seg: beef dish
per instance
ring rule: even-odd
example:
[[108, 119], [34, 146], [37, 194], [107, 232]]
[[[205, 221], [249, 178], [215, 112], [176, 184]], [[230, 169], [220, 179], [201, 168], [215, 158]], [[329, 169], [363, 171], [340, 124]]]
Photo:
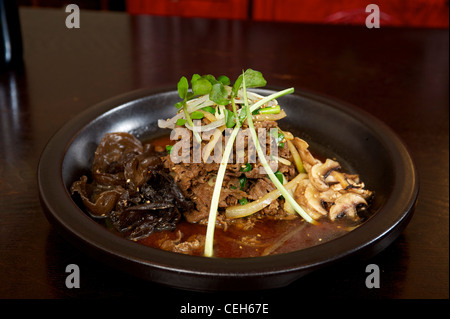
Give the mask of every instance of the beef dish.
[[[208, 291], [246, 289], [265, 289], [282, 287], [322, 267], [329, 267], [339, 261], [370, 258], [390, 245], [403, 231], [412, 217], [419, 189], [418, 175], [412, 159], [406, 147], [394, 132], [374, 117], [358, 108], [324, 95], [297, 89], [295, 94], [279, 99], [290, 116], [281, 120], [280, 125], [295, 135], [309, 141], [314, 153], [336, 158], [344, 167], [363, 176], [369, 188], [375, 191], [376, 195], [371, 205], [373, 215], [362, 225], [353, 231], [327, 243], [289, 253], [262, 257], [227, 259], [225, 263], [221, 258], [206, 258], [173, 253], [140, 245], [116, 235], [94, 221], [76, 205], [70, 195], [71, 184], [92, 169], [93, 155], [102, 137], [109, 132], [128, 131], [143, 141], [160, 137], [162, 133], [157, 124], [158, 119], [170, 117], [173, 113], [169, 107], [179, 99], [177, 92], [166, 88], [162, 89], [148, 88], [131, 92], [109, 99], [89, 108], [69, 121], [50, 139], [41, 156], [38, 169], [39, 195], [45, 215], [55, 230], [86, 255], [118, 270], [146, 280], [184, 289]], [[268, 95], [275, 91], [268, 89], [257, 89], [258, 94]]]
[[[265, 136], [268, 149], [275, 138], [278, 172], [281, 181], [288, 185], [299, 179], [290, 190], [296, 201], [302, 205], [310, 216], [319, 223], [308, 223], [297, 215], [283, 196], [279, 195], [274, 197], [254, 213], [247, 214], [248, 201], [259, 202], [277, 190], [257, 164], [249, 164], [251, 140], [248, 136], [244, 153], [245, 164], [235, 163], [228, 164], [219, 202], [219, 213], [215, 224], [214, 257], [251, 257], [290, 252], [324, 243], [343, 235], [362, 224], [370, 214], [369, 205], [373, 195], [360, 180], [358, 175], [340, 172], [341, 166], [337, 161], [312, 155], [307, 142], [281, 130], [273, 119], [256, 115], [255, 126], [266, 130], [275, 128], [277, 133]], [[202, 162], [192, 163], [194, 147], [189, 148], [188, 156], [190, 160], [184, 163], [174, 161], [173, 153], [167, 154], [168, 146], [173, 147], [173, 141], [166, 138], [143, 143], [129, 133], [107, 133], [97, 147], [90, 177], [85, 175], [71, 186], [71, 193], [81, 198], [81, 205], [93, 218], [101, 219], [105, 226], [122, 236], [148, 246], [175, 252], [194, 255], [202, 255], [204, 249], [206, 228], [211, 199], [219, 165], [204, 157]], [[210, 142], [204, 140], [201, 149], [206, 150]], [[204, 125], [211, 124], [211, 116], [204, 119]], [[188, 140], [191, 146], [194, 139], [191, 133]], [[236, 160], [239, 152], [236, 147], [235, 156]], [[301, 163], [296, 162], [295, 154]]]

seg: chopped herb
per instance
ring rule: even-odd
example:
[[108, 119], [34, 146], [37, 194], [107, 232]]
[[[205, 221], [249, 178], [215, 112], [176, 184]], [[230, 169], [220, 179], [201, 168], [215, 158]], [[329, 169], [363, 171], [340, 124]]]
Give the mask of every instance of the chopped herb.
[[244, 205], [248, 203], [248, 202], [247, 198], [242, 198], [238, 200], [240, 204], [240, 205]]
[[275, 139], [276, 145], [282, 147], [284, 147], [285, 138], [284, 133], [280, 130], [275, 130], [271, 132], [271, 134]]
[[281, 183], [283, 184], [283, 174], [279, 171], [277, 171], [274, 173], [277, 178], [280, 182]]
[[166, 147], [165, 147], [167, 152], [169, 153], [167, 154], [170, 154], [173, 148], [173, 145], [166, 145]]
[[260, 109], [259, 110], [259, 114], [276, 114], [280, 113], [281, 109], [280, 110], [280, 105], [277, 105], [273, 107], [268, 107]]
[[240, 188], [240, 190], [244, 190], [245, 186], [246, 186], [247, 178], [244, 174], [243, 176], [239, 178]]
[[250, 163], [246, 163], [246, 164], [241, 166], [240, 171], [244, 172], [248, 172], [252, 170], [252, 165]]

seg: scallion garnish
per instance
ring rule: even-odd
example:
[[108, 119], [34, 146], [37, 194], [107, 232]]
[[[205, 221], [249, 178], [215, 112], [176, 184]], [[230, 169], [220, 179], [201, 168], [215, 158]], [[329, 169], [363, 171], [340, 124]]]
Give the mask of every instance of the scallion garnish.
[[280, 113], [281, 109], [280, 110], [280, 105], [277, 105], [273, 107], [268, 107], [259, 109], [258, 115], [259, 114], [276, 114]]
[[[233, 112], [235, 116], [235, 125], [226, 145], [219, 168], [211, 202], [206, 235], [205, 242], [204, 255], [208, 257], [213, 257], [213, 249], [214, 233], [220, 194], [227, 165], [235, 140], [241, 126], [237, 112], [236, 106], [234, 100], [237, 95], [243, 80], [245, 73], [251, 78], [251, 83], [252, 87], [264, 86], [266, 82], [261, 73], [248, 68], [248, 70], [241, 75], [233, 86], [231, 96], [231, 101], [233, 108]], [[220, 81], [218, 85], [224, 85]], [[210, 95], [210, 99], [213, 100], [211, 97], [211, 91]], [[216, 100], [215, 102], [220, 105]]]
[[[305, 219], [307, 222], [315, 224], [317, 222], [307, 214], [294, 199], [289, 193], [278, 179], [270, 167], [266, 159], [259, 142], [255, 128], [253, 122], [251, 115], [247, 119], [248, 124], [253, 141], [262, 165], [266, 171], [270, 179], [275, 185], [285, 199], [303, 219]], [[245, 76], [243, 79], [244, 106], [247, 110], [247, 114], [251, 114], [251, 110], [248, 103]]]
[[240, 171], [243, 172], [248, 172], [252, 170], [252, 165], [250, 163], [246, 163], [246, 164], [241, 166]]
[[247, 198], [242, 198], [238, 200], [238, 201], [240, 205], [244, 205], [248, 204], [248, 202]]
[[283, 183], [283, 175], [280, 171], [276, 171], [274, 174], [280, 182], [281, 183]]
[[244, 190], [245, 186], [246, 186], [247, 178], [244, 174], [243, 176], [242, 176], [239, 178], [240, 190]]

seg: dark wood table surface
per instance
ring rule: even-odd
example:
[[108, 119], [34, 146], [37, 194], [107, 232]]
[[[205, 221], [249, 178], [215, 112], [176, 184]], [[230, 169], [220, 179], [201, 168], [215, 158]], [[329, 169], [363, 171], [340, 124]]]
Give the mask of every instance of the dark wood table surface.
[[[24, 51], [24, 64], [22, 69], [1, 73], [0, 81], [0, 297], [7, 299], [106, 298], [135, 298], [144, 296], [150, 303], [171, 298], [175, 313], [182, 303], [230, 302], [238, 297], [241, 303], [257, 302], [269, 304], [273, 311], [280, 306], [279, 296], [293, 308], [304, 300], [449, 299], [449, 64], [449, 34], [447, 29], [413, 29], [391, 28], [369, 29], [364, 27], [312, 25], [136, 16], [119, 13], [81, 11], [80, 29], [66, 29], [64, 10], [20, 8]], [[143, 281], [115, 270], [86, 256], [63, 239], [48, 223], [39, 202], [37, 184], [37, 166], [41, 152], [52, 135], [68, 121], [82, 111], [101, 101], [135, 89], [175, 87], [180, 76], [196, 73], [226, 74], [234, 78], [244, 69], [249, 67], [261, 71], [271, 85], [304, 89], [336, 98], [352, 104], [372, 114], [392, 128], [408, 146], [420, 173], [420, 193], [415, 214], [405, 231], [388, 248], [369, 260], [340, 264], [302, 278], [286, 288], [247, 293], [206, 293], [182, 291]], [[68, 289], [65, 284], [67, 264], [78, 264], [81, 274], [81, 288]], [[370, 263], [378, 265], [381, 271], [380, 288], [367, 289], [365, 267]]]

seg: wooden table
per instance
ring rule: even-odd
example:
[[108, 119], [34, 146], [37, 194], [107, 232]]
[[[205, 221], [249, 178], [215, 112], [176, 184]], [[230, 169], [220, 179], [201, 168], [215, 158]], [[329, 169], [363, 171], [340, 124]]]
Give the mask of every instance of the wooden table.
[[[273, 315], [284, 304], [276, 297], [283, 296], [293, 308], [305, 298], [309, 300], [438, 299], [448, 299], [449, 205], [449, 35], [448, 30], [391, 28], [369, 29], [363, 27], [312, 25], [134, 16], [118, 13], [82, 11], [80, 29], [66, 29], [64, 10], [21, 8], [21, 17], [24, 51], [24, 68], [20, 70], [5, 72], [0, 75], [0, 297], [21, 299], [150, 297], [156, 291], [161, 300], [172, 299], [175, 314], [184, 303], [200, 305], [207, 303], [250, 302], [268, 303]], [[117, 272], [77, 251], [51, 227], [44, 216], [38, 197], [36, 173], [40, 155], [50, 137], [70, 119], [82, 111], [101, 101], [132, 90], [149, 87], [175, 87], [180, 76], [196, 73], [226, 74], [233, 78], [247, 67], [261, 71], [271, 85], [304, 89], [337, 98], [366, 110], [387, 124], [404, 140], [416, 162], [420, 174], [421, 188], [415, 215], [403, 234], [389, 247], [369, 261], [347, 263], [312, 274], [286, 288], [260, 292], [207, 294], [177, 290], [142, 281], [128, 275]], [[81, 288], [68, 289], [65, 284], [67, 265], [74, 263], [81, 268]], [[365, 267], [370, 263], [378, 265], [381, 270], [380, 288], [367, 289]]]

